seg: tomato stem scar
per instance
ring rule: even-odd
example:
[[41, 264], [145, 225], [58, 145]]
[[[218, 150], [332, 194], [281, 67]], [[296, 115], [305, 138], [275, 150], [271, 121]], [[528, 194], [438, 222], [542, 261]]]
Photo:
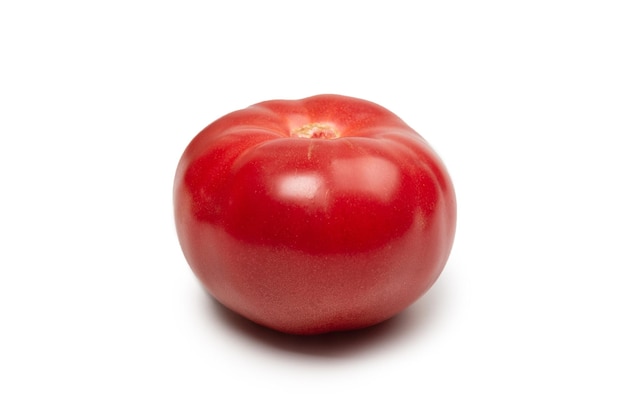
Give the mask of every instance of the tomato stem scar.
[[302, 126], [291, 131], [291, 135], [294, 137], [303, 138], [328, 139], [335, 139], [339, 137], [339, 135], [334, 127], [329, 124], [323, 123], [311, 123]]

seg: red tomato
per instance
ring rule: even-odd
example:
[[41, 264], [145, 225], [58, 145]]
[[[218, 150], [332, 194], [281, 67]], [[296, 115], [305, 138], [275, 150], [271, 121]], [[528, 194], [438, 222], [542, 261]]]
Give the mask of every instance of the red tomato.
[[182, 155], [175, 177], [174, 198], [176, 228], [183, 252], [190, 266], [209, 293], [225, 306], [255, 322], [286, 333], [313, 334], [366, 327], [390, 318], [410, 305], [432, 286], [444, 267], [452, 247], [456, 220], [455, 194], [448, 174], [442, 162], [422, 137], [391, 112], [371, 102], [339, 95], [320, 95], [296, 101], [280, 100], [263, 102], [229, 114], [213, 122], [195, 137]]

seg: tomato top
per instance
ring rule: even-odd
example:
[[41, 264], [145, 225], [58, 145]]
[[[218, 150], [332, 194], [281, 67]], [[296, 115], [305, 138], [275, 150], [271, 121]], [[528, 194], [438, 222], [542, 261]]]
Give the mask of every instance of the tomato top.
[[236, 239], [255, 245], [282, 247], [318, 254], [360, 252], [387, 245], [401, 238], [410, 230], [420, 229], [424, 235], [437, 235], [435, 241], [449, 247], [454, 233], [455, 203], [451, 182], [441, 161], [421, 136], [390, 111], [371, 102], [337, 95], [320, 95], [297, 101], [281, 100], [263, 102], [229, 114], [215, 121], [199, 133], [185, 150], [177, 171], [176, 184], [177, 205], [190, 205], [187, 217], [179, 216], [177, 222], [190, 224], [208, 224], [223, 231]]

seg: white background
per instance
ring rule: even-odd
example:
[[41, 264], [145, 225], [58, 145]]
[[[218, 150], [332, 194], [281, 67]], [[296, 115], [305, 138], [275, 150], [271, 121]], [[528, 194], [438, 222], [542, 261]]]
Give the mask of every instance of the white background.
[[[139, 417], [478, 416], [485, 417], [626, 416], [626, 283], [625, 251], [626, 15], [621, 1], [429, 1], [312, 1], [151, 2], [5, 1], [0, 9], [0, 417]], [[458, 236], [446, 270], [428, 294], [397, 318], [363, 332], [298, 339], [263, 330], [220, 308], [204, 294], [182, 256], [173, 225], [171, 195], [175, 167], [185, 146], [201, 128], [225, 113], [271, 98], [296, 99], [319, 93], [339, 93], [373, 100], [395, 112], [424, 136], [445, 160], [458, 192]]]

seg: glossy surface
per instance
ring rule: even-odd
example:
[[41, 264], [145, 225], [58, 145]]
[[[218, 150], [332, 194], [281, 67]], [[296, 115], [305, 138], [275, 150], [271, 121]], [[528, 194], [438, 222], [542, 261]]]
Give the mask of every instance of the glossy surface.
[[184, 152], [176, 173], [174, 192], [175, 220], [182, 249], [192, 269], [209, 293], [227, 307], [260, 324], [288, 333], [311, 334], [365, 327], [392, 317], [416, 300], [432, 285], [443, 269], [451, 249], [456, 223], [456, 206], [453, 188], [442, 162], [424, 140], [393, 113], [373, 103], [343, 96], [321, 95], [297, 101], [268, 101], [229, 114], [215, 121], [196, 136]]

